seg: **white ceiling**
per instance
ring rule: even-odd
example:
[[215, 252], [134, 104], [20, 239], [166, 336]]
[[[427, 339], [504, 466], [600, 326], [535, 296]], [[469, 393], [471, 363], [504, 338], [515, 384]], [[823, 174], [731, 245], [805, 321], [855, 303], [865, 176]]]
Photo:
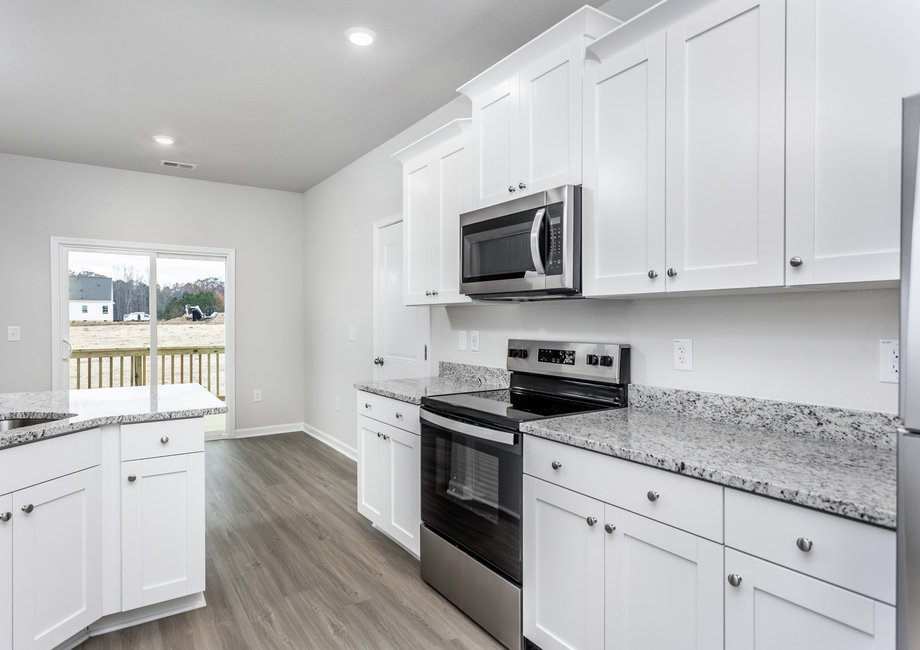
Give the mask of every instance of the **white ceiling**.
[[[584, 0], [199, 0], [122, 1], [118, 0], [0, 0], [0, 152], [283, 190], [303, 192], [456, 97], [455, 89], [584, 4]], [[654, 0], [587, 0], [624, 20], [653, 4]], [[375, 30], [379, 40], [367, 49], [351, 45], [344, 36], [345, 29], [361, 25]], [[199, 164], [195, 171], [179, 171], [158, 166], [161, 159]], [[158, 133], [176, 137], [175, 146], [157, 145], [151, 138]]]

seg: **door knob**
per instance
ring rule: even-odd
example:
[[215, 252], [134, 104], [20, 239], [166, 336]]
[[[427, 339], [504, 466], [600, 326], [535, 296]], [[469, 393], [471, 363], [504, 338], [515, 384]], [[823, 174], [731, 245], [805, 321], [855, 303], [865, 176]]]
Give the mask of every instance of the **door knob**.
[[734, 587], [739, 587], [742, 581], [742, 577], [738, 574], [730, 574], [727, 579], [730, 585]]
[[374, 364], [377, 365], [382, 366], [384, 365], [384, 361], [383, 357], [378, 357], [374, 359]]

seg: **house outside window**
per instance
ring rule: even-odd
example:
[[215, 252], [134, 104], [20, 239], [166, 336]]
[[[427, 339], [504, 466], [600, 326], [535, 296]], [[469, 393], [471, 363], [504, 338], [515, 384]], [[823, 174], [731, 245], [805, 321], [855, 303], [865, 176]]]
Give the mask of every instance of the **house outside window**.
[[109, 312], [109, 306], [107, 305], [103, 305], [102, 308], [102, 313], [104, 314], [108, 314]]
[[86, 314], [88, 312], [87, 305], [82, 305], [82, 313]]

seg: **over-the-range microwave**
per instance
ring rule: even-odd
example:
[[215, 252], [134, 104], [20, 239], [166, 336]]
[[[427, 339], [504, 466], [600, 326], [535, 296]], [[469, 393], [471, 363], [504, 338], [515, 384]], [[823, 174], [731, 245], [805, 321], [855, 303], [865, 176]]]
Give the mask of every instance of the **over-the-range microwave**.
[[460, 292], [478, 300], [495, 300], [518, 301], [581, 297], [581, 186], [566, 185], [460, 215], [461, 243], [461, 271]]

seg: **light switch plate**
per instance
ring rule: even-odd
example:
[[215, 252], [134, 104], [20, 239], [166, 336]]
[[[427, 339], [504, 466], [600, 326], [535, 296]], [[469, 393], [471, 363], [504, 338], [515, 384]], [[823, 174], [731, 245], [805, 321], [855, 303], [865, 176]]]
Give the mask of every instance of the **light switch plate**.
[[880, 382], [889, 383], [899, 383], [900, 356], [899, 347], [899, 340], [880, 340]]
[[480, 351], [480, 332], [477, 330], [470, 330], [470, 347], [471, 351]]
[[20, 326], [8, 326], [8, 335], [7, 340], [9, 341], [16, 342], [20, 341]]
[[459, 333], [459, 351], [467, 351], [467, 331], [461, 330]]

